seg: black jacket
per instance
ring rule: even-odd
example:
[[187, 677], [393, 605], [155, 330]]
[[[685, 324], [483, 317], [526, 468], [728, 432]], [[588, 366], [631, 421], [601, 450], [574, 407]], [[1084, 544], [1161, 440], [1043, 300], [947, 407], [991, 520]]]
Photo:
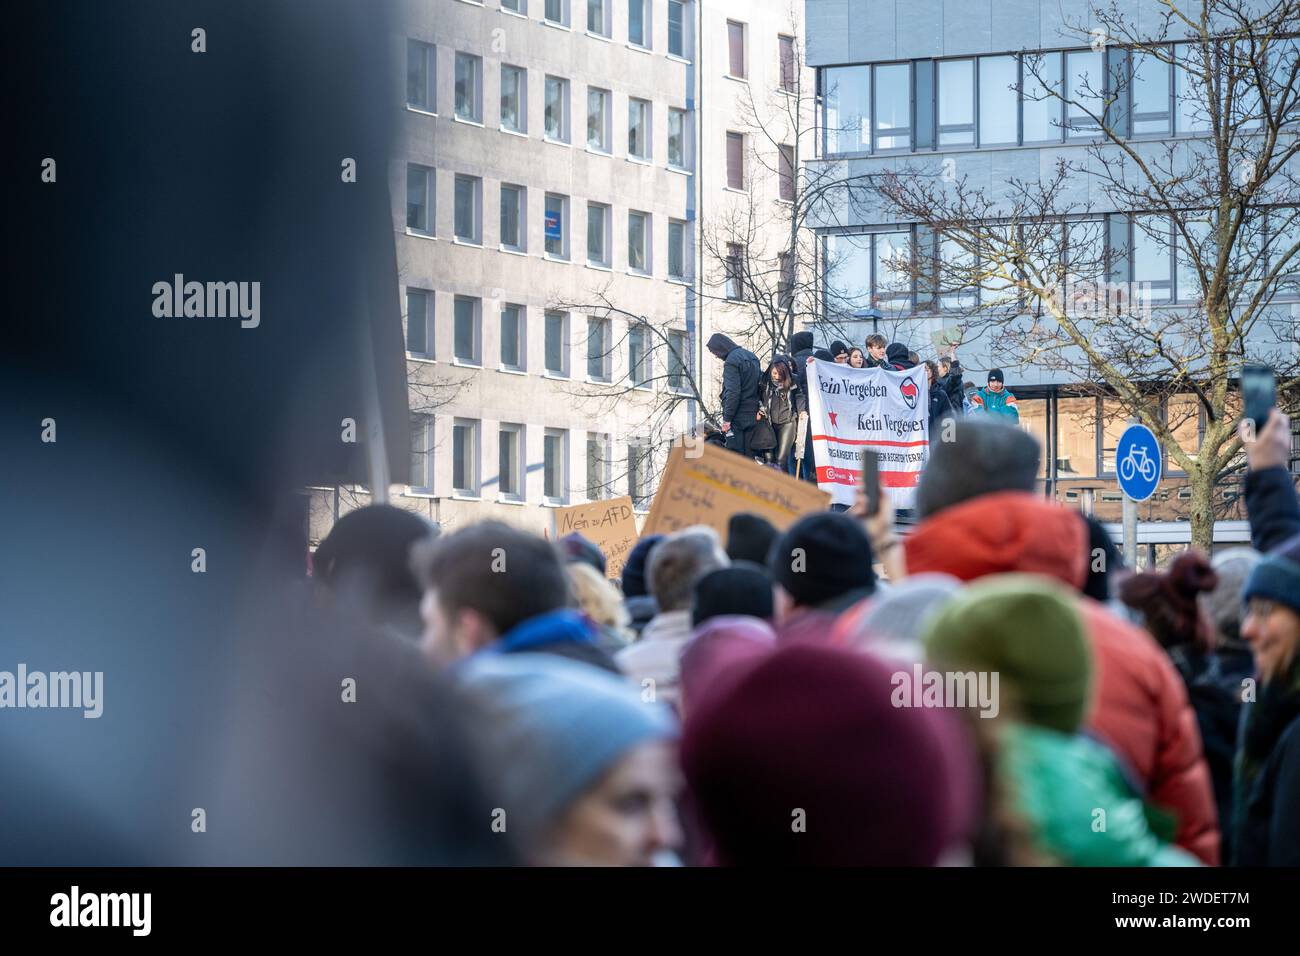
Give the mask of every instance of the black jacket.
[[[768, 421], [774, 426], [783, 424], [796, 420], [799, 414], [807, 410], [806, 389], [800, 385], [797, 375], [793, 375], [793, 359], [789, 356], [778, 355], [763, 373], [759, 387], [760, 402], [767, 412]], [[778, 388], [771, 378], [771, 369], [776, 360], [784, 360], [792, 372], [792, 388], [785, 390]]]
[[953, 407], [946, 391], [938, 380], [929, 390], [929, 426], [932, 439], [935, 430], [942, 419], [954, 417]]
[[906, 346], [899, 343], [893, 343], [888, 346], [886, 354], [886, 361], [880, 367], [896, 370], [907, 370], [916, 366], [909, 360], [909, 352]]
[[948, 373], [937, 380], [936, 385], [946, 391], [951, 405], [955, 412], [959, 412], [963, 407], [963, 371], [958, 361], [953, 360]]
[[[1294, 681], [1298, 668], [1293, 666], [1286, 685], [1274, 688], [1264, 686], [1257, 701], [1242, 706], [1257, 709], [1255, 714], [1244, 713], [1243, 725], [1234, 782], [1235, 820], [1233, 863], [1239, 866], [1300, 866], [1300, 815], [1295, 808], [1300, 806], [1300, 689]], [[1246, 786], [1241, 786], [1244, 760], [1260, 761], [1259, 770]]]
[[752, 352], [739, 346], [726, 335], [715, 333], [708, 341], [707, 346], [711, 353], [724, 359], [723, 383], [721, 399], [723, 421], [734, 423], [740, 428], [752, 426], [756, 420], [759, 405], [758, 386], [761, 372], [758, 359]]
[[803, 388], [806, 396], [807, 370], [806, 365], [807, 359], [813, 355], [814, 350], [814, 337], [812, 332], [802, 331], [794, 334], [790, 340], [792, 364], [797, 383]]
[[1252, 547], [1261, 552], [1268, 551], [1300, 532], [1300, 505], [1293, 480], [1288, 470], [1281, 466], [1257, 471], [1247, 471], [1245, 478], [1245, 503], [1250, 527]]

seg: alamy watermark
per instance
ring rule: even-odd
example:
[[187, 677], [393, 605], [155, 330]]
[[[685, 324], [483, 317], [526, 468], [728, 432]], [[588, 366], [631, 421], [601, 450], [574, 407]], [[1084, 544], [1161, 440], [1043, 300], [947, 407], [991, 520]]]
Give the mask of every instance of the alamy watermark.
[[172, 282], [158, 281], [151, 286], [154, 299], [152, 310], [155, 317], [165, 318], [182, 317], [212, 318], [239, 317], [241, 328], [256, 328], [260, 323], [260, 281], [220, 282], [185, 281], [183, 274], [176, 274]]
[[947, 671], [927, 670], [917, 662], [911, 671], [897, 671], [891, 676], [892, 691], [890, 700], [893, 706], [903, 708], [965, 708], [978, 709], [980, 718], [994, 719], [999, 713], [999, 673], [995, 671]]
[[0, 671], [0, 708], [33, 709], [47, 708], [82, 709], [84, 719], [99, 718], [103, 711], [103, 672], [58, 671], [54, 672], [28, 671], [26, 663], [18, 663], [16, 672]]

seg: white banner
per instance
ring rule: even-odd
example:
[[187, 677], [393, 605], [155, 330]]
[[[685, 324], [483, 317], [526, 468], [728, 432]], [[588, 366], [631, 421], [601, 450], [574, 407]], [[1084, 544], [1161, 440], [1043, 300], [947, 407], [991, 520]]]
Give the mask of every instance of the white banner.
[[851, 504], [862, 481], [860, 456], [864, 448], [878, 453], [881, 484], [897, 509], [912, 509], [915, 504], [915, 489], [928, 454], [928, 376], [924, 365], [905, 371], [857, 368], [809, 357], [807, 372], [812, 437], [818, 486], [832, 495], [833, 502]]

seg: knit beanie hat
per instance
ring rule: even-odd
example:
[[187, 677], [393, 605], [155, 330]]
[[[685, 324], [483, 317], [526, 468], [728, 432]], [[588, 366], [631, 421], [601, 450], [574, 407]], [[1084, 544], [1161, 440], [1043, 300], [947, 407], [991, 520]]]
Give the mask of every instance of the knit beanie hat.
[[1013, 696], [1026, 722], [1072, 734], [1081, 725], [1089, 702], [1092, 662], [1082, 619], [1074, 604], [1074, 595], [1061, 584], [1037, 575], [1007, 574], [980, 579], [953, 597], [928, 621], [922, 638], [928, 660], [937, 667], [951, 669], [971, 668], [999, 673], [999, 688]]
[[847, 346], [842, 341], [836, 340], [830, 343], [829, 350], [833, 357], [837, 357], [842, 354], [847, 354], [849, 350]]
[[1241, 595], [1243, 603], [1257, 597], [1271, 600], [1283, 605], [1300, 615], [1300, 536], [1296, 536], [1262, 557], [1251, 571]]
[[596, 544], [577, 532], [573, 532], [560, 538], [559, 543], [561, 550], [567, 563], [582, 562], [591, 566], [602, 575], [606, 574], [606, 560], [603, 553]]
[[814, 342], [813, 332], [804, 330], [793, 334], [790, 340], [790, 349], [791, 353], [796, 353], [804, 350], [813, 348]]
[[923, 573], [905, 578], [886, 589], [881, 588], [871, 600], [848, 639], [850, 645], [883, 658], [908, 662], [919, 662], [924, 658], [921, 636], [925, 622], [948, 599], [961, 588], [961, 582], [955, 577], [940, 573]]
[[958, 419], [953, 428], [952, 441], [934, 442], [919, 482], [917, 494], [917, 515], [924, 518], [960, 502], [999, 491], [1035, 491], [1041, 452], [1039, 441], [1019, 427], [983, 417], [974, 416]]
[[635, 597], [647, 595], [646, 566], [650, 552], [665, 536], [661, 534], [651, 534], [640, 538], [629, 553], [623, 568], [621, 580], [624, 597]]
[[496, 780], [510, 830], [519, 834], [526, 849], [544, 836], [569, 806], [627, 753], [642, 744], [675, 737], [675, 719], [663, 704], [643, 702], [638, 688], [626, 680], [585, 664], [548, 654], [520, 653], [504, 655], [474, 655], [454, 671], [474, 708], [489, 779]]
[[727, 865], [931, 866], [951, 847], [969, 839], [979, 817], [979, 774], [968, 736], [955, 715], [935, 709], [895, 707], [891, 702], [894, 667], [850, 649], [795, 643], [747, 664], [722, 693], [709, 693], [687, 712], [681, 755], [689, 786], [720, 862]]
[[996, 368], [988, 371], [987, 382], [990, 383], [996, 381], [1000, 383], [1004, 383], [1004, 376], [1001, 369]]
[[777, 529], [768, 521], [760, 516], [747, 513], [738, 513], [729, 518], [726, 545], [727, 555], [734, 561], [742, 560], [764, 565], [773, 541], [777, 536]]
[[1140, 612], [1142, 622], [1162, 647], [1169, 648], [1182, 644], [1189, 644], [1202, 651], [1208, 651], [1214, 642], [1211, 625], [1198, 600], [1200, 594], [1212, 591], [1219, 579], [1207, 558], [1197, 550], [1188, 550], [1177, 555], [1166, 570], [1147, 570], [1126, 577], [1120, 584], [1117, 595], [1124, 604]]
[[770, 624], [756, 617], [739, 615], [713, 617], [696, 627], [690, 640], [683, 646], [679, 656], [681, 697], [685, 707], [694, 708], [701, 702], [702, 696], [720, 693], [743, 667], [775, 650], [776, 636]]
[[768, 622], [774, 617], [774, 604], [771, 582], [764, 567], [747, 562], [741, 562], [729, 567], [717, 569], [705, 575], [695, 583], [691, 620], [693, 626], [698, 626], [709, 619], [725, 615], [748, 615]]
[[908, 362], [909, 358], [909, 350], [905, 344], [895, 342], [888, 346], [886, 352], [886, 362], [890, 364], [902, 364]]
[[842, 513], [818, 512], [799, 519], [774, 542], [767, 562], [772, 578], [784, 588], [798, 606], [814, 607], [858, 589], [873, 589], [875, 584], [872, 549], [866, 531], [858, 521]]

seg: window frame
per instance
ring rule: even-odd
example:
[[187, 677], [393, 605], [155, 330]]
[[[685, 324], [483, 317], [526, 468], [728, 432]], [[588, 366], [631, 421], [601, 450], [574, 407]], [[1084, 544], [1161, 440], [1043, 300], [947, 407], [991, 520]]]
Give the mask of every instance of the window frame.
[[[613, 332], [611, 319], [587, 315], [586, 381], [595, 384], [611, 384], [613, 375], [613, 346], [610, 340]], [[599, 340], [601, 351], [593, 355], [593, 341], [597, 341], [593, 336], [593, 326], [600, 328]], [[591, 374], [594, 362], [600, 362], [599, 374]]]
[[[528, 72], [526, 68], [503, 62], [500, 66], [501, 82], [501, 88], [499, 97], [500, 115], [499, 129], [509, 133], [526, 136], [528, 131], [527, 112], [528, 99], [527, 92], [527, 80]], [[517, 113], [519, 122], [518, 126], [510, 126], [506, 124], [505, 99], [506, 84], [505, 79], [508, 72], [516, 76]]]
[[[406, 233], [431, 238], [435, 236], [435, 222], [434, 189], [436, 182], [433, 167], [407, 162], [406, 167]], [[424, 194], [423, 204], [425, 224], [423, 228], [410, 225], [411, 202], [410, 198], [412, 174], [415, 170], [422, 171], [424, 182], [423, 188]]]
[[[453, 322], [452, 333], [453, 343], [452, 347], [453, 363], [458, 366], [482, 368], [482, 299], [478, 297], [457, 295], [453, 298]], [[466, 358], [458, 354], [459, 346], [459, 338], [458, 333], [461, 320], [461, 315], [458, 307], [464, 303], [468, 303], [470, 308], [471, 358]]]
[[[527, 498], [526, 425], [512, 422], [498, 422], [498, 453], [497, 486], [498, 500], [515, 503], [525, 502]], [[505, 477], [501, 466], [506, 449], [513, 447], [513, 472], [510, 476], [514, 490], [507, 491], [505, 487]]]
[[[499, 189], [499, 202], [498, 231], [499, 248], [504, 251], [526, 255], [528, 246], [527, 217], [527, 187], [517, 183], [501, 182]], [[505, 213], [509, 207], [506, 202], [506, 194], [507, 190], [515, 192], [515, 228], [517, 243], [507, 243], [503, 226]]]
[[[428, 495], [433, 494], [435, 485], [435, 416], [431, 414], [414, 412], [410, 415], [411, 425], [411, 443], [409, 467], [407, 478], [407, 492], [411, 494]], [[421, 456], [422, 460], [417, 469], [416, 456]], [[416, 450], [417, 441], [421, 450]], [[417, 477], [423, 480], [412, 481]]]
[[[544, 237], [543, 256], [548, 259], [559, 262], [571, 262], [571, 250], [570, 246], [571, 234], [568, 221], [571, 202], [569, 195], [547, 192], [543, 198], [543, 231]], [[545, 236], [547, 208], [551, 199], [559, 199], [560, 235], [559, 240], [553, 240]], [[550, 245], [551, 241], [558, 241], [560, 245], [560, 252], [551, 252]]]
[[[725, 25], [727, 44], [727, 71], [724, 75], [730, 79], [748, 82], [748, 65], [749, 61], [748, 46], [748, 24], [743, 21], [726, 18]], [[732, 70], [736, 65], [734, 61], [736, 52], [733, 46], [733, 39], [738, 32], [739, 37], [740, 73], [736, 73]]]
[[[452, 473], [451, 477], [453, 497], [476, 499], [481, 497], [482, 482], [481, 477], [481, 420], [457, 417], [452, 420]], [[456, 455], [462, 456], [462, 476], [470, 480], [459, 485], [456, 481]], [[458, 431], [465, 437], [458, 440]]]
[[[483, 181], [481, 177], [456, 172], [454, 176], [453, 209], [453, 239], [457, 244], [483, 246], [483, 217], [482, 213], [483, 201]], [[470, 202], [469, 211], [472, 221], [469, 235], [461, 234], [461, 188], [466, 185], [470, 188]]]
[[[560, 310], [548, 310], [544, 313], [543, 324], [543, 374], [548, 377], [564, 379], [571, 379], [571, 356], [570, 323], [571, 313]], [[561, 369], [555, 369], [550, 366], [550, 332], [553, 326], [551, 319], [559, 318], [559, 330], [560, 340], [558, 347], [561, 360]]]
[[[586, 110], [587, 122], [586, 148], [590, 151], [605, 155], [612, 155], [612, 107], [613, 95], [611, 90], [592, 86], [587, 87], [587, 106]], [[599, 144], [593, 147], [591, 139], [592, 99], [593, 95], [599, 95], [602, 105], [600, 112], [601, 136]]]
[[[523, 373], [527, 371], [527, 310], [525, 304], [512, 302], [504, 302], [501, 307], [499, 318], [499, 370], [515, 373]], [[515, 310], [515, 324], [514, 345], [516, 352], [517, 362], [513, 364], [506, 362], [505, 348], [507, 343], [506, 326], [506, 315], [509, 310]]]
[[[453, 117], [456, 121], [481, 125], [483, 121], [483, 57], [479, 55], [457, 50], [455, 56], [453, 79], [454, 100], [453, 105]], [[471, 75], [473, 86], [471, 93], [471, 115], [464, 115], [461, 110], [460, 69], [462, 62], [468, 62], [472, 68]]]
[[[437, 115], [437, 45], [412, 37], [407, 37], [407, 91], [405, 104], [407, 108]], [[414, 47], [419, 47], [423, 62], [425, 103], [414, 103], [410, 98], [411, 84], [411, 55]]]
[[[571, 144], [570, 102], [571, 96], [570, 80], [551, 74], [544, 74], [544, 90], [543, 137], [546, 142], [567, 145]], [[553, 83], [558, 84], [561, 94], [559, 101], [560, 116], [559, 121], [559, 136], [553, 136], [549, 126], [550, 106], [550, 93]]]
[[[550, 505], [564, 505], [568, 503], [568, 476], [569, 466], [568, 457], [569, 435], [568, 429], [548, 427], [543, 429], [543, 459], [542, 494], [543, 502]], [[548, 475], [547, 459], [548, 439], [554, 439], [559, 443], [555, 460], [555, 477], [558, 494], [547, 494]]]
[[[431, 361], [435, 357], [433, 311], [436, 306], [433, 290], [415, 286], [405, 286], [405, 313], [406, 325], [404, 337], [404, 343], [407, 356]], [[411, 348], [411, 330], [412, 326], [411, 305], [413, 296], [423, 300], [424, 350], [415, 350]]]

